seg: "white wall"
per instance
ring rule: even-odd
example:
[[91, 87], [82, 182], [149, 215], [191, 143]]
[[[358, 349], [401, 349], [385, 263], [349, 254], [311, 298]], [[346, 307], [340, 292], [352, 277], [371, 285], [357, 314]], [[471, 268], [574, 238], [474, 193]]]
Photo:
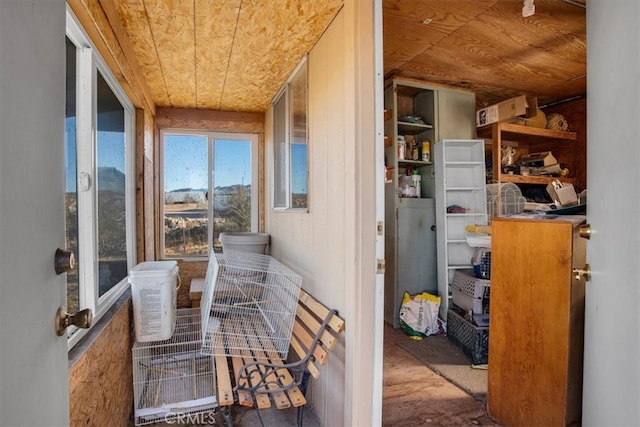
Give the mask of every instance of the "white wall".
[[311, 395], [314, 410], [325, 426], [370, 426], [375, 418], [373, 398], [374, 314], [375, 258], [375, 132], [373, 2], [346, 1], [342, 10], [309, 55], [309, 104], [308, 115], [309, 137], [309, 213], [272, 212], [273, 142], [271, 138], [271, 110], [266, 115], [266, 232], [271, 234], [271, 254], [303, 276], [303, 287], [327, 305], [337, 309], [346, 322], [345, 339], [332, 355], [320, 378], [311, 382]]

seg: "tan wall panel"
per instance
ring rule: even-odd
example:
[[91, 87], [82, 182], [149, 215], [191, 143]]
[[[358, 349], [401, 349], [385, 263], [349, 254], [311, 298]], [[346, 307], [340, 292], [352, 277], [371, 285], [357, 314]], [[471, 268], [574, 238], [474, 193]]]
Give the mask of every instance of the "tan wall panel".
[[[313, 406], [323, 425], [371, 425], [373, 413], [371, 408], [373, 349], [372, 337], [373, 297], [375, 265], [374, 247], [375, 225], [375, 203], [374, 108], [372, 84], [362, 90], [360, 79], [365, 75], [373, 79], [372, 65], [366, 61], [358, 62], [362, 55], [372, 61], [372, 24], [361, 25], [373, 6], [359, 2], [347, 2], [309, 54], [308, 112], [309, 158], [309, 209], [308, 213], [272, 211], [273, 197], [267, 190], [266, 230], [271, 236], [271, 251], [274, 256], [303, 276], [303, 287], [328, 306], [338, 309], [347, 318], [346, 339], [339, 346], [320, 378], [309, 383]], [[266, 189], [272, 188], [274, 167], [271, 125], [272, 115], [270, 110], [267, 114], [265, 168]], [[354, 48], [361, 40], [364, 47]], [[361, 293], [366, 288], [364, 299]], [[371, 233], [362, 232], [361, 227]]]
[[124, 426], [128, 425], [133, 409], [132, 357], [131, 350], [133, 343], [131, 331], [132, 322], [131, 309], [131, 299], [129, 298], [117, 308], [112, 308], [113, 314], [108, 313], [103, 320], [107, 323], [94, 338], [87, 336], [84, 342], [77, 345], [74, 351], [79, 353], [70, 366], [69, 373], [70, 425], [74, 427], [87, 426]]

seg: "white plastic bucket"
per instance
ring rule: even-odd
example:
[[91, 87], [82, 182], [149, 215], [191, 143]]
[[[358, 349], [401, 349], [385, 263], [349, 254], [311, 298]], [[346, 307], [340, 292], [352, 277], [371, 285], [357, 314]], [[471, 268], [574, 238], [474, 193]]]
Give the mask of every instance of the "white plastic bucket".
[[266, 254], [270, 238], [269, 234], [245, 232], [224, 232], [220, 234], [219, 239], [222, 244], [223, 253], [226, 250], [232, 250], [262, 254]]
[[131, 285], [136, 342], [144, 342], [166, 340], [172, 337], [176, 322], [178, 269], [177, 261], [152, 261], [138, 264], [129, 272], [129, 281]]

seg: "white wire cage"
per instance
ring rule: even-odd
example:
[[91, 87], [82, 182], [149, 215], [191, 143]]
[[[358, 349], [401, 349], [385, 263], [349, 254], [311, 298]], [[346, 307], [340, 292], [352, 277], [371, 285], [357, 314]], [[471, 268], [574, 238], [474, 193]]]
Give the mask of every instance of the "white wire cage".
[[211, 254], [205, 281], [205, 290], [201, 300], [202, 330], [202, 353], [210, 355], [245, 356], [265, 351], [278, 353], [280, 358], [285, 359], [288, 354], [290, 342], [302, 280], [300, 276], [270, 256], [252, 253], [235, 251], [227, 251], [223, 254]]
[[487, 210], [489, 221], [494, 217], [513, 215], [521, 213], [524, 209], [526, 199], [517, 185], [512, 183], [495, 183], [486, 185]]
[[516, 184], [510, 183], [496, 183], [492, 184], [487, 184], [484, 189], [474, 191], [468, 203], [475, 212], [485, 208], [485, 217], [479, 221], [477, 217], [467, 217], [468, 222], [465, 227], [466, 233], [466, 239], [470, 246], [477, 248], [488, 248], [491, 246], [490, 229], [492, 218], [497, 217], [513, 215], [521, 213], [524, 209], [526, 199], [522, 194], [520, 189]]
[[201, 338], [200, 309], [178, 309], [175, 330], [170, 340], [134, 343], [132, 350], [134, 398], [134, 417], [136, 426], [175, 420], [186, 415], [209, 413], [218, 406], [215, 388], [216, 384], [213, 357], [201, 353]]

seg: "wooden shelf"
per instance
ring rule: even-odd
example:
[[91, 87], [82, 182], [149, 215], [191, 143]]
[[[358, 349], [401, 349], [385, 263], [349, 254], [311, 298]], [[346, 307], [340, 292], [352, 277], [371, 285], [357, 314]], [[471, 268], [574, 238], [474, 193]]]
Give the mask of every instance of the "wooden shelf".
[[420, 124], [416, 123], [404, 122], [398, 121], [398, 134], [403, 135], [413, 135], [418, 134], [430, 129], [434, 129], [432, 125]]
[[574, 132], [566, 132], [532, 127], [500, 122], [477, 129], [478, 137], [487, 139], [494, 140], [496, 132], [500, 132], [502, 141], [522, 142], [527, 144], [549, 142], [553, 140], [564, 141], [577, 141], [577, 134]]
[[545, 185], [557, 180], [564, 183], [573, 183], [574, 179], [569, 177], [551, 177], [547, 176], [519, 175], [501, 174], [500, 182], [507, 182], [519, 184], [545, 184]]
[[[535, 149], [535, 145], [543, 146], [556, 143], [575, 143], [578, 135], [574, 132], [565, 132], [501, 122], [476, 129], [478, 137], [485, 139], [485, 147], [492, 150], [493, 180], [498, 183], [507, 182], [518, 184], [540, 184], [545, 185], [555, 180], [565, 183], [574, 183], [574, 177], [560, 177], [525, 175], [513, 175], [502, 173], [501, 168], [501, 154], [503, 145], [510, 145], [530, 150]], [[487, 140], [491, 141], [490, 145]]]
[[412, 160], [407, 159], [403, 160], [398, 160], [398, 165], [401, 166], [411, 165], [414, 166], [424, 166], [433, 164], [432, 162], [428, 162], [417, 160]]

